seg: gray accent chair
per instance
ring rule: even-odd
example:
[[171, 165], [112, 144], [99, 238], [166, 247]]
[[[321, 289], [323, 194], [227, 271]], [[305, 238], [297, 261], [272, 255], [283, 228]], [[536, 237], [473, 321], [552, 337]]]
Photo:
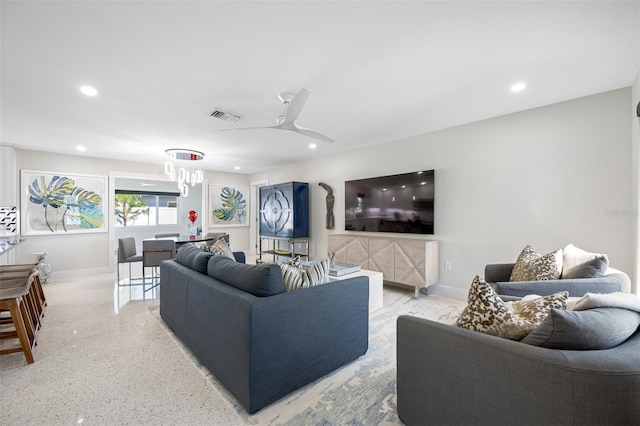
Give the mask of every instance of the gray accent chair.
[[125, 263], [129, 265], [129, 281], [131, 282], [132, 279], [131, 274], [131, 263], [142, 262], [143, 258], [142, 254], [137, 254], [136, 242], [134, 237], [126, 237], [118, 239], [118, 247], [117, 258], [118, 256], [117, 275], [118, 285], [120, 285], [120, 264]]
[[520, 281], [508, 282], [515, 263], [505, 263], [503, 264], [489, 264], [485, 266], [484, 278], [486, 282], [491, 284], [498, 295], [504, 300], [518, 299], [530, 294], [547, 295], [562, 291], [568, 291], [570, 297], [581, 297], [588, 292], [595, 293], [630, 292], [630, 279], [628, 275], [610, 266], [602, 277], [592, 278], [563, 279], [543, 281]]
[[538, 347], [412, 316], [400, 316], [397, 321], [397, 405], [399, 418], [408, 425], [591, 425], [640, 424], [640, 329], [622, 344], [611, 349], [591, 350], [563, 350]]

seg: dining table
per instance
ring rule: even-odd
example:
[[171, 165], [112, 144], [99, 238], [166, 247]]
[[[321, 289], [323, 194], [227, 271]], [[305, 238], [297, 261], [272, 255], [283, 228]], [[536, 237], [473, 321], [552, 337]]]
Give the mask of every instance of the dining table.
[[182, 234], [178, 236], [160, 237], [149, 238], [149, 240], [173, 240], [176, 245], [176, 249], [185, 244], [192, 243], [198, 243], [215, 240], [218, 237], [214, 236], [207, 236], [206, 234], [194, 235]]

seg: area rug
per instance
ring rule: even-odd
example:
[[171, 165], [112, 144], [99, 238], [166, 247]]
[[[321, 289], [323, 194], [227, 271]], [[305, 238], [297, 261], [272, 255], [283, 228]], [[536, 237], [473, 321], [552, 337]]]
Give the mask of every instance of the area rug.
[[429, 295], [421, 295], [419, 299], [412, 299], [413, 292], [409, 293], [392, 287], [384, 287], [384, 307], [370, 315], [369, 346], [368, 352], [353, 362], [273, 403], [251, 416], [180, 341], [161, 319], [157, 305], [149, 308], [185, 354], [220, 393], [234, 408], [240, 418], [248, 425], [387, 425], [402, 424], [397, 414], [396, 403], [396, 320], [399, 315], [411, 315], [426, 318], [440, 322], [452, 324], [466, 304], [462, 301]]

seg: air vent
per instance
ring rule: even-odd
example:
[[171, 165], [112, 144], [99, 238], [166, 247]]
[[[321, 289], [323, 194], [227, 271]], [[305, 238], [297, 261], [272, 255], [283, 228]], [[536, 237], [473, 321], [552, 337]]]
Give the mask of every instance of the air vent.
[[217, 110], [216, 110], [210, 115], [213, 117], [230, 122], [234, 122], [238, 121], [241, 117], [236, 115], [224, 112]]

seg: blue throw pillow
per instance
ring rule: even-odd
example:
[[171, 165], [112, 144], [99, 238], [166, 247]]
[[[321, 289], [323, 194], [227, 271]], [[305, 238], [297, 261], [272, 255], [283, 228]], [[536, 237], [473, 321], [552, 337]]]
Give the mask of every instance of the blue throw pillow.
[[522, 343], [554, 349], [581, 350], [608, 349], [616, 346], [624, 342], [637, 330], [640, 323], [640, 313], [626, 309], [616, 308], [596, 308], [579, 311], [570, 311], [553, 309], [548, 316], [540, 325], [521, 340]]
[[184, 245], [177, 250], [176, 257], [176, 262], [184, 266], [188, 267], [206, 275], [209, 258], [214, 255], [211, 253], [205, 252], [198, 248], [192, 245]]

